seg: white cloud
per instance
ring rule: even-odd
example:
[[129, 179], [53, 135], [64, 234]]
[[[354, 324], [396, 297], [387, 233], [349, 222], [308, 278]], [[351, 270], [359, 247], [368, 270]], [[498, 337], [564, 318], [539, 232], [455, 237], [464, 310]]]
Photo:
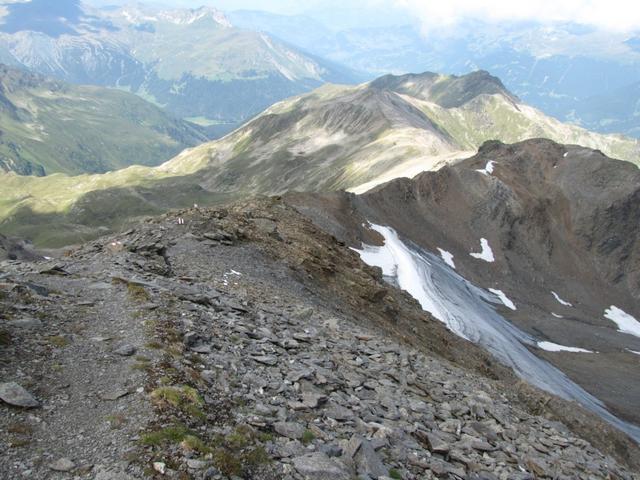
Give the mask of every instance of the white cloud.
[[544, 22], [572, 22], [595, 26], [606, 30], [627, 31], [640, 28], [640, 2], [629, 0], [445, 0], [395, 0], [397, 4], [409, 9], [423, 24], [426, 29], [451, 26], [463, 20], [474, 19], [492, 22], [510, 20], [518, 21], [529, 20]]

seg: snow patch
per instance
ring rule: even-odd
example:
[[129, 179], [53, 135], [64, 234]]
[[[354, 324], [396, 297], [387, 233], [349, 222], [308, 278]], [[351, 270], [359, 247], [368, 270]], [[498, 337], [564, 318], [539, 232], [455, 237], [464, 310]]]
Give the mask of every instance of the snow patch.
[[592, 351], [588, 350], [574, 347], [570, 347], [557, 344], [544, 341], [546, 342], [538, 342], [538, 347], [543, 350], [551, 352], [559, 352], [580, 353], [595, 353]]
[[455, 263], [454, 262], [454, 258], [453, 254], [440, 248], [438, 248], [438, 252], [439, 251], [441, 256], [445, 263], [451, 267], [451, 268], [456, 269]]
[[482, 237], [481, 242], [482, 253], [470, 253], [471, 256], [478, 259], [483, 260], [490, 263], [494, 263], [495, 259], [493, 252], [489, 244], [487, 239], [483, 238]]
[[497, 296], [507, 308], [512, 309], [510, 310], [516, 311], [517, 309], [515, 305], [506, 295], [503, 291], [495, 289], [489, 289], [489, 291]]
[[363, 244], [362, 250], [354, 249], [367, 265], [381, 267], [385, 276], [395, 278], [400, 288], [406, 291], [419, 302], [422, 308], [432, 314], [435, 318], [449, 326], [455, 332], [467, 339], [462, 330], [448, 322], [449, 317], [446, 306], [439, 302], [426, 291], [420, 269], [413, 257], [412, 253], [399, 238], [396, 232], [392, 228], [370, 224], [370, 228], [382, 235], [385, 240], [385, 245], [380, 247]]
[[632, 316], [615, 306], [611, 306], [610, 308], [605, 310], [605, 318], [611, 320], [617, 324], [619, 332], [629, 334], [640, 337], [640, 323]]
[[629, 351], [631, 353], [638, 355], [640, 355], [640, 351], [635, 351], [627, 349], [627, 351]]
[[568, 156], [568, 152], [566, 152], [565, 154], [564, 152], [563, 158], [567, 158]]
[[559, 315], [553, 312], [550, 314], [556, 318], [560, 319], [565, 318], [561, 315]]
[[572, 307], [574, 306], [570, 303], [562, 299], [556, 292], [553, 291], [551, 292], [555, 299], [561, 304], [565, 306]]
[[484, 169], [481, 169], [477, 170], [478, 172], [488, 176], [492, 174], [494, 171], [494, 166], [496, 162], [494, 161], [489, 161], [486, 165]]

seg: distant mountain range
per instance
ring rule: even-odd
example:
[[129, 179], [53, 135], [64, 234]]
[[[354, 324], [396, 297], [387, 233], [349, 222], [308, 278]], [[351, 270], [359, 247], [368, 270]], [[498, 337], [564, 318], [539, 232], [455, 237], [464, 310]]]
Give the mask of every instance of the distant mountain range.
[[134, 164], [157, 165], [171, 158], [184, 149], [201, 143], [209, 139], [202, 128], [173, 117], [157, 107], [130, 93], [94, 86], [78, 86], [0, 65], [0, 171], [9, 171], [24, 175], [100, 173], [126, 167]]
[[[403, 73], [429, 70], [457, 74], [464, 74], [477, 69], [484, 69], [501, 78], [510, 90], [528, 103], [561, 120], [568, 121], [605, 133], [615, 132], [639, 136], [637, 118], [628, 118], [628, 108], [613, 107], [603, 108], [602, 100], [631, 89], [633, 83], [640, 81], [640, 50], [637, 38], [624, 33], [602, 32], [586, 26], [571, 24], [540, 25], [535, 23], [495, 24], [468, 22], [456, 27], [453, 33], [436, 29], [427, 35], [407, 17], [405, 25], [364, 28], [333, 28], [313, 18], [302, 16], [286, 16], [258, 11], [237, 11], [229, 14], [230, 20], [237, 26], [267, 32], [315, 54], [376, 76], [387, 73]], [[639, 98], [636, 93], [630, 103], [635, 104]]]
[[[43, 243], [65, 243], [79, 234], [91, 236], [99, 229], [121, 225], [131, 218], [189, 205], [212, 203], [259, 194], [280, 194], [290, 191], [323, 191], [349, 189], [360, 192], [397, 177], [411, 177], [425, 170], [434, 170], [463, 158], [472, 156], [485, 141], [497, 139], [510, 143], [534, 137], [546, 137], [562, 143], [577, 144], [599, 149], [611, 156], [638, 162], [640, 142], [619, 136], [595, 134], [574, 126], [564, 124], [523, 103], [506, 89], [499, 80], [484, 71], [461, 77], [433, 74], [386, 76], [373, 82], [356, 86], [325, 86], [313, 92], [278, 103], [227, 137], [185, 151], [172, 160], [156, 168], [134, 167], [102, 175], [37, 179], [28, 177], [0, 176], [0, 224], [6, 232]], [[42, 227], [50, 222], [69, 226], [59, 232], [63, 237], [52, 238], [53, 231]]]
[[74, 83], [93, 84], [129, 90], [181, 117], [200, 123], [219, 136], [277, 101], [315, 88], [326, 82], [349, 83], [358, 79], [357, 75], [345, 68], [304, 53], [292, 46], [267, 34], [234, 28], [222, 13], [212, 8], [165, 10], [138, 6], [95, 10], [76, 0], [32, 0], [25, 3], [5, 3], [0, 26], [0, 61]]

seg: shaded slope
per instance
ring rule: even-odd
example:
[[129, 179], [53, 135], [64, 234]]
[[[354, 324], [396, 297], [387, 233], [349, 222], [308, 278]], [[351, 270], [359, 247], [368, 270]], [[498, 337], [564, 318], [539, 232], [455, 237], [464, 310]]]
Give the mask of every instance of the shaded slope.
[[207, 137], [199, 127], [174, 118], [136, 96], [120, 91], [88, 86], [74, 86], [0, 65], [0, 169], [28, 175], [41, 175], [59, 172], [71, 174], [104, 172], [125, 167], [132, 164], [156, 165], [165, 161], [185, 148], [206, 141]]

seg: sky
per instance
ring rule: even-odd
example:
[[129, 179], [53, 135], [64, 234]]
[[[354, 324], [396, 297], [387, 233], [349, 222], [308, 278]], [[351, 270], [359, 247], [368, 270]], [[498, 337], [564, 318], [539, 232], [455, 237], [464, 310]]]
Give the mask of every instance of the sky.
[[[156, 3], [160, 2], [168, 5], [193, 8], [205, 4], [225, 10], [252, 9], [263, 10], [281, 14], [308, 14], [321, 17], [326, 21], [333, 14], [336, 20], [348, 10], [375, 12], [382, 18], [389, 12], [389, 23], [398, 23], [399, 11], [405, 15], [408, 21], [415, 20], [421, 22], [425, 30], [441, 27], [449, 27], [468, 19], [488, 21], [538, 21], [543, 23], [554, 22], [575, 22], [613, 31], [624, 31], [640, 29], [640, 1], [636, 0], [304, 0], [152, 0]], [[93, 3], [126, 3], [132, 0], [84, 0]]]

